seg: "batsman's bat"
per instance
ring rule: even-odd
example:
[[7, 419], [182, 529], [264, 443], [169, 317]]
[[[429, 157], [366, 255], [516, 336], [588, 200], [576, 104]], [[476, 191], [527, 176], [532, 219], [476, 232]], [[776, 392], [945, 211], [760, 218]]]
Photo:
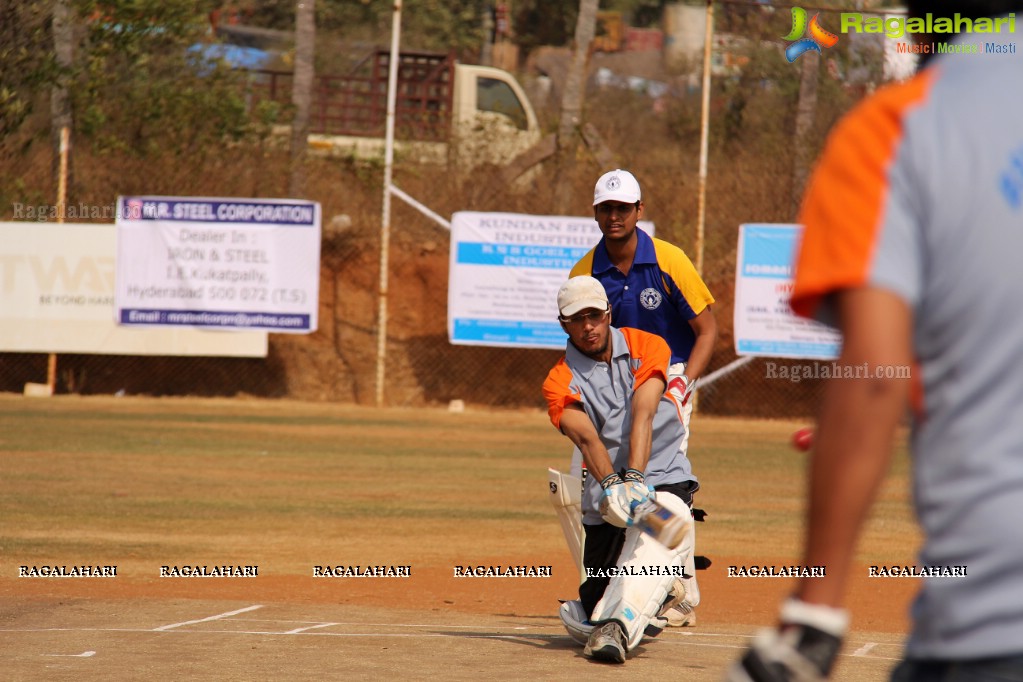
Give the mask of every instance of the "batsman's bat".
[[586, 578], [585, 570], [582, 563], [582, 552], [583, 536], [581, 502], [582, 482], [579, 478], [565, 474], [552, 468], [548, 468], [550, 500], [555, 509], [567, 543], [580, 576], [580, 583], [584, 582]]
[[653, 500], [647, 500], [636, 507], [633, 516], [633, 522], [635, 526], [655, 539], [662, 544], [670, 549], [675, 549], [683, 542], [688, 531], [687, 520], [677, 515]]

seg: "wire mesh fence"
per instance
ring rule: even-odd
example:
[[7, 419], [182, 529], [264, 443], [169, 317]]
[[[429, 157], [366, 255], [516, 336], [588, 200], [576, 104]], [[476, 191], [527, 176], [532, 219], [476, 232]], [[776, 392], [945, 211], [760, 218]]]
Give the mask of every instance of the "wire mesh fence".
[[[841, 35], [836, 45], [789, 63], [784, 56], [793, 22], [788, 9], [757, 3], [726, 2], [715, 5], [703, 275], [714, 296], [720, 336], [710, 370], [723, 368], [736, 359], [732, 325], [737, 234], [741, 223], [794, 222], [805, 173], [837, 118], [888, 78], [907, 74], [883, 42]], [[373, 404], [376, 382], [382, 169], [380, 163], [312, 156], [307, 162], [307, 197], [323, 205], [318, 331], [308, 335], [271, 334], [267, 358], [235, 358], [62, 355], [56, 359], [56, 393], [224, 396], [245, 395]], [[443, 405], [452, 400], [497, 407], [542, 407], [540, 384], [559, 352], [451, 345], [446, 332], [450, 233], [406, 206], [395, 203], [392, 221], [384, 400], [389, 405]], [[660, 237], [681, 246], [695, 261], [701, 109], [698, 61], [677, 55], [677, 45], [667, 34], [657, 50], [593, 54], [584, 115], [618, 166], [630, 169], [642, 183], [646, 213]], [[290, 161], [285, 144], [266, 130], [254, 138], [192, 155], [139, 156], [83, 143], [76, 146], [69, 204], [109, 206], [119, 194], [286, 197]], [[460, 210], [553, 214], [558, 206], [571, 206], [570, 214], [589, 216], [593, 182], [605, 169], [582, 140], [574, 158], [545, 162], [525, 183], [507, 184], [498, 168], [425, 165], [397, 157], [395, 184], [445, 217]], [[812, 414], [822, 382], [798, 369], [807, 363], [760, 357], [701, 390], [700, 411], [711, 414], [785, 418]], [[8, 139], [2, 152], [15, 162], [0, 174], [5, 219], [11, 219], [15, 203], [41, 203], [52, 194], [49, 150], [44, 143], [16, 145]], [[549, 68], [567, 52], [526, 59], [520, 74], [548, 131], [557, 128], [558, 85]], [[21, 392], [26, 383], [46, 381], [49, 355], [42, 353], [0, 353], [0, 391]], [[818, 23], [835, 32], [840, 24], [837, 11], [821, 9]]]

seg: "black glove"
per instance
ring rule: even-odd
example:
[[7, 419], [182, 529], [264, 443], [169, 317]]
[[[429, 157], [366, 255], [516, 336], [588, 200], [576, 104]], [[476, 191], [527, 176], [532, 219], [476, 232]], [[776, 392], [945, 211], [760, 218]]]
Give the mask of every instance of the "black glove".
[[613, 472], [603, 479], [602, 479], [600, 484], [603, 490], [605, 491], [613, 485], [620, 484], [624, 481], [618, 473]]
[[814, 682], [825, 680], [830, 673], [841, 646], [849, 618], [847, 611], [822, 605], [809, 604], [793, 598], [783, 604], [779, 628], [759, 632], [741, 660], [730, 668], [725, 678], [726, 682]]

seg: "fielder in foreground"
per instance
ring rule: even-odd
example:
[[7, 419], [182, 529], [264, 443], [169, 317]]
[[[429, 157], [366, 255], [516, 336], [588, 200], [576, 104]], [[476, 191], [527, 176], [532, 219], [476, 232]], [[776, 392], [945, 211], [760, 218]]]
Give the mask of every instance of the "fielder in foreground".
[[[663, 614], [684, 598], [683, 568], [694, 550], [695, 534], [687, 498], [696, 483], [688, 460], [680, 450], [685, 434], [677, 397], [665, 393], [670, 351], [664, 339], [635, 329], [618, 329], [611, 327], [611, 308], [602, 284], [590, 276], [571, 277], [558, 293], [560, 321], [569, 338], [565, 355], [550, 372], [542, 388], [552, 423], [580, 449], [590, 474], [587, 478], [582, 499], [584, 538], [583, 563], [589, 575], [579, 588], [579, 599], [564, 603], [559, 614], [570, 635], [585, 646], [584, 655], [621, 664], [646, 634], [656, 635], [667, 624]], [[637, 528], [637, 513], [652, 501], [671, 512], [685, 524], [684, 540], [672, 550]]]
[[[797, 314], [836, 323], [844, 338], [839, 364], [869, 367], [871, 379], [830, 381], [821, 408], [810, 467], [808, 523], [804, 564], [827, 566], [827, 577], [800, 581], [795, 595], [782, 606], [779, 628], [761, 634], [727, 678], [736, 681], [820, 680], [830, 674], [849, 620], [841, 606], [859, 531], [890, 463], [893, 434], [909, 403], [914, 418], [911, 446], [915, 509], [926, 536], [918, 564], [947, 577], [925, 577], [913, 607], [913, 630], [893, 681], [1023, 680], [1023, 533], [1018, 516], [1023, 506], [1023, 425], [1013, 416], [1023, 404], [1023, 317], [1017, 313], [1023, 281], [1023, 62], [1005, 48], [1023, 1], [959, 0], [938, 3], [910, 0], [907, 21], [920, 26], [954, 26], [959, 35], [916, 36], [928, 62], [912, 80], [879, 90], [846, 116], [832, 134], [807, 191], [801, 215], [805, 230], [797, 262], [792, 307]], [[912, 383], [902, 370], [912, 367]]]

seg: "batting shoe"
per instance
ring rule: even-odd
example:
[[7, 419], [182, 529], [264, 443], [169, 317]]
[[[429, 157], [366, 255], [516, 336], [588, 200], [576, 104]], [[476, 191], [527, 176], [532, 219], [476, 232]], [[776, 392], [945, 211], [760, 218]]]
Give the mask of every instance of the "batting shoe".
[[627, 641], [622, 626], [614, 621], [601, 625], [592, 632], [583, 651], [584, 655], [598, 660], [622, 664], [626, 661]]
[[695, 607], [687, 600], [683, 600], [664, 614], [668, 625], [672, 627], [680, 627], [695, 626], [696, 622]]

